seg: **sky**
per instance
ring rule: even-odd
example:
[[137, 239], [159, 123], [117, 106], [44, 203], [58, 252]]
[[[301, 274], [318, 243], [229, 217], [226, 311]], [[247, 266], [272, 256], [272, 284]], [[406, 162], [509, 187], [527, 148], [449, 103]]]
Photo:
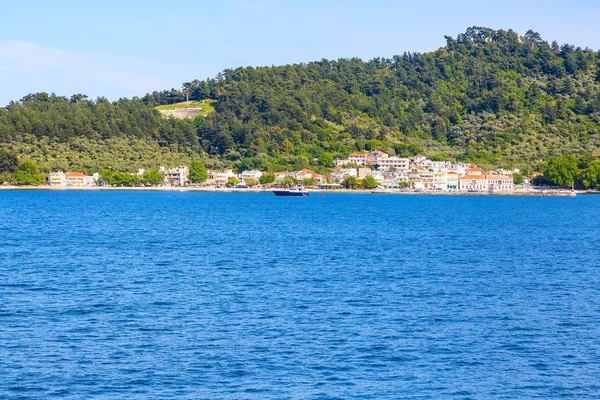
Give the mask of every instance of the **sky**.
[[351, 57], [367, 59], [392, 56], [406, 51], [419, 52], [433, 51], [445, 44], [444, 35], [456, 36], [471, 26], [483, 26], [495, 29], [512, 29], [523, 34], [529, 29], [539, 32], [544, 39], [600, 50], [600, 7], [596, 0], [497, 1], [433, 0], [346, 0], [192, 0], [109, 0], [97, 1], [65, 0], [0, 0], [0, 106], [34, 92], [45, 92], [68, 96], [79, 93], [116, 100], [121, 97], [141, 96], [152, 91], [181, 87], [182, 82], [212, 77], [227, 67], [275, 65]]

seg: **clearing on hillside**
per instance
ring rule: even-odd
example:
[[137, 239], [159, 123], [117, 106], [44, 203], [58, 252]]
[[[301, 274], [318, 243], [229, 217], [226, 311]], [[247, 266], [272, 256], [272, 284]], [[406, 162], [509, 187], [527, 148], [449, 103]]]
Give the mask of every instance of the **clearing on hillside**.
[[215, 100], [208, 99], [200, 101], [190, 101], [188, 109], [186, 106], [187, 102], [183, 102], [172, 104], [154, 107], [165, 116], [171, 116], [182, 119], [185, 118], [194, 118], [198, 115], [202, 115], [205, 116], [213, 112], [217, 101]]

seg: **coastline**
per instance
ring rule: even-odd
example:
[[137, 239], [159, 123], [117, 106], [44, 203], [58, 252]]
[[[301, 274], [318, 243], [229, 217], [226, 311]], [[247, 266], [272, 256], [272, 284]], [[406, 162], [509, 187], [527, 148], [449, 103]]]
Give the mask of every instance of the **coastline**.
[[[47, 185], [35, 186], [24, 186], [0, 185], [0, 190], [29, 190], [52, 191], [142, 191], [165, 192], [194, 192], [217, 193], [270, 193], [275, 189], [251, 188], [209, 188], [187, 187], [130, 187], [92, 186], [51, 186]], [[413, 195], [462, 196], [531, 196], [544, 197], [548, 196], [555, 197], [570, 197], [570, 191], [558, 191], [550, 190], [546, 191], [526, 190], [515, 190], [513, 191], [491, 193], [487, 192], [439, 192], [435, 191], [431, 192], [388, 192], [376, 193], [380, 195]], [[306, 189], [313, 194], [325, 194], [329, 193], [340, 194], [373, 194], [371, 190], [333, 189], [322, 190], [316, 189]], [[576, 195], [589, 194], [585, 191], [575, 191]]]

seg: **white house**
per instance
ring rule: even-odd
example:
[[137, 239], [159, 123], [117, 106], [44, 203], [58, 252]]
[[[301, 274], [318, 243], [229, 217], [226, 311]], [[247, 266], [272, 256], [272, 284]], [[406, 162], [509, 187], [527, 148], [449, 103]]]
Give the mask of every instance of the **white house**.
[[66, 175], [66, 185], [69, 186], [85, 186], [85, 181], [86, 175], [80, 172], [68, 172], [64, 175]]
[[393, 168], [397, 170], [408, 170], [409, 166], [409, 158], [389, 157], [381, 157], [383, 158], [378, 158], [377, 163], [378, 169], [383, 171], [387, 171]]
[[187, 166], [181, 166], [176, 168], [170, 169], [164, 169], [162, 166], [160, 171], [164, 173], [164, 182], [169, 182], [173, 185], [178, 186], [184, 186], [187, 181], [188, 181], [189, 171]]
[[459, 174], [453, 171], [450, 171], [446, 173], [447, 185], [448, 189], [453, 190], [458, 190], [459, 186]]
[[67, 186], [66, 176], [65, 173], [64, 173], [60, 171], [56, 171], [58, 172], [53, 172], [48, 175], [48, 180], [50, 185], [53, 186]]
[[256, 170], [247, 170], [238, 175], [242, 182], [243, 182], [247, 179], [254, 179], [258, 181], [263, 174], [263, 172]]
[[339, 182], [343, 181], [347, 176], [357, 177], [357, 170], [354, 168], [341, 168], [331, 174], [334, 182]]
[[223, 170], [209, 170], [208, 173], [208, 182], [210, 183], [223, 184], [227, 183], [227, 182], [230, 178], [235, 177], [235, 175], [231, 169], [227, 169]]
[[368, 165], [367, 164], [370, 155], [368, 152], [364, 152], [360, 153], [355, 152], [348, 155], [348, 163], [356, 164], [362, 166]]

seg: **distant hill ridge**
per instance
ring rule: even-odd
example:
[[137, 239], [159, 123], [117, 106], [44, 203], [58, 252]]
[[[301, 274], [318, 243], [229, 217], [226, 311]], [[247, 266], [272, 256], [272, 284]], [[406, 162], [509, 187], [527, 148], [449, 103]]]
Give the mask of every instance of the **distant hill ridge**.
[[[201, 156], [215, 164], [259, 168], [269, 165], [305, 165], [324, 152], [342, 156], [354, 150], [379, 149], [396, 155], [412, 155], [416, 152], [468, 161], [483, 165], [535, 164], [545, 157], [567, 153], [589, 158], [600, 157], [600, 56], [597, 51], [545, 41], [536, 32], [530, 31], [521, 36], [514, 31], [472, 27], [455, 38], [446, 35], [446, 46], [429, 53], [405, 53], [391, 58], [326, 60], [283, 66], [227, 69], [212, 79], [183, 83], [193, 101], [209, 99], [215, 110], [192, 118], [164, 118], [155, 107], [167, 107], [185, 100], [184, 92], [176, 90], [149, 93], [142, 98], [124, 99], [112, 103], [102, 98], [92, 101], [81, 95], [65, 98], [42, 93], [30, 95], [0, 111], [0, 143], [37, 159], [48, 169], [56, 159], [52, 148], [65, 143], [73, 156], [62, 162], [78, 164], [78, 152], [89, 152], [89, 146], [77, 146], [74, 141], [141, 140], [179, 159]], [[144, 163], [134, 154], [115, 152], [115, 163], [136, 167]], [[85, 154], [85, 160], [93, 160], [93, 155]]]

